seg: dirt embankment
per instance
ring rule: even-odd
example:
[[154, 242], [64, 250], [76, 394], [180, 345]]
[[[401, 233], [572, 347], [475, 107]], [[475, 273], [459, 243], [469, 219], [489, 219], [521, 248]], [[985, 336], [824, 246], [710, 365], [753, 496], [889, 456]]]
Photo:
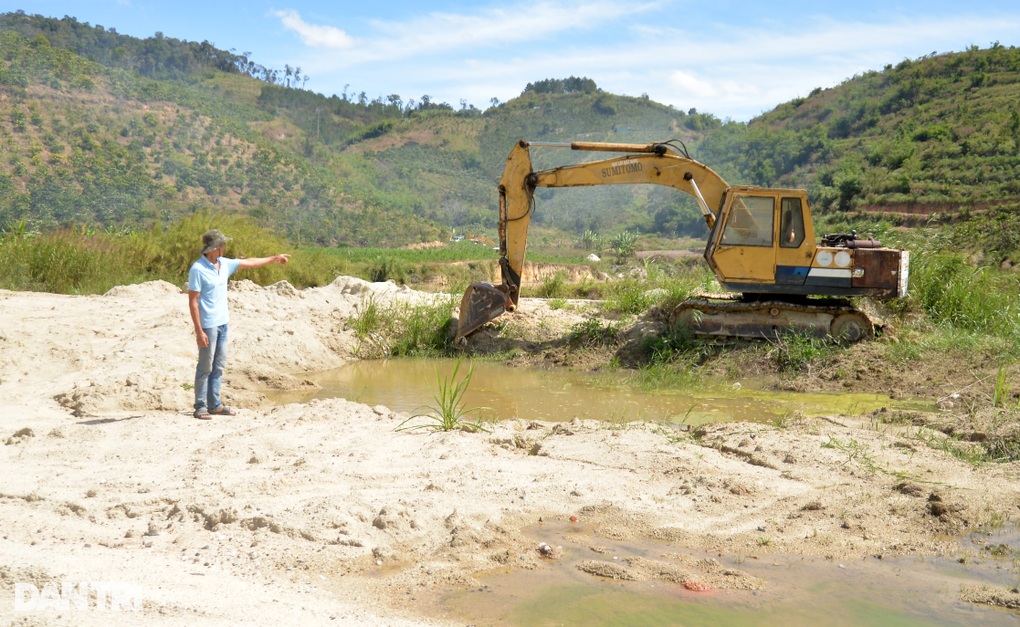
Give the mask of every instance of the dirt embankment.
[[[433, 295], [342, 277], [329, 286], [299, 291], [284, 282], [264, 288], [242, 281], [231, 288], [231, 354], [224, 394], [240, 415], [206, 422], [191, 419], [191, 389], [196, 351], [184, 293], [166, 282], [123, 287], [94, 298], [0, 291], [0, 517], [5, 523], [0, 545], [0, 615], [9, 616], [15, 592], [62, 582], [121, 582], [142, 591], [138, 610], [103, 614], [45, 610], [15, 615], [29, 621], [107, 624], [265, 622], [405, 625], [457, 623], [427, 617], [438, 592], [474, 585], [474, 574], [495, 567], [541, 569], [549, 558], [523, 532], [537, 520], [575, 520], [595, 547], [600, 537], [666, 540], [678, 550], [660, 564], [613, 564], [594, 555], [584, 566], [594, 576], [660, 577], [698, 587], [746, 589], [768, 583], [683, 558], [684, 551], [779, 553], [839, 558], [885, 555], [946, 555], [960, 550], [950, 534], [1011, 517], [1018, 501], [1016, 464], [971, 464], [918, 436], [918, 424], [935, 418], [946, 424], [962, 419], [946, 415], [787, 420], [786, 424], [719, 424], [691, 433], [656, 424], [536, 423], [525, 418], [494, 425], [489, 433], [417, 433], [394, 430], [406, 416], [342, 399], [275, 407], [264, 401], [264, 390], [308, 387], [302, 373], [336, 367], [355, 357], [357, 341], [344, 322], [369, 302], [426, 301]], [[973, 392], [963, 365], [935, 364], [927, 374], [875, 362], [863, 346], [825, 369], [800, 378], [797, 387], [875, 389], [961, 401]], [[582, 304], [553, 310], [541, 301], [527, 299], [499, 335], [480, 336], [478, 346], [515, 344], [524, 363], [598, 363], [561, 342], [566, 332], [589, 313]], [[627, 332], [637, 335], [650, 326], [646, 320]]]

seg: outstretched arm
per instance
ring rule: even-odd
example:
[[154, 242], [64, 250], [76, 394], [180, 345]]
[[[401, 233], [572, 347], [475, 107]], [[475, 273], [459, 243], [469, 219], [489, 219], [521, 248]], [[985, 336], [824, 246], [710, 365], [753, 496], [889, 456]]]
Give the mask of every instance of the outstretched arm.
[[255, 258], [250, 258], [240, 259], [239, 262], [238, 269], [249, 269], [263, 266], [274, 263], [283, 264], [287, 264], [290, 254], [279, 254], [271, 257]]

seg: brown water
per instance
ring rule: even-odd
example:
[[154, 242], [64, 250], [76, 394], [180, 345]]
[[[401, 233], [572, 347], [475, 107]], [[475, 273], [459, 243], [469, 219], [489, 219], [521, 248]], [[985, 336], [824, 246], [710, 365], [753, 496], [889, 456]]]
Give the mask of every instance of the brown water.
[[[594, 531], [582, 525], [556, 524], [539, 525], [530, 531], [535, 541], [563, 547], [563, 557], [536, 570], [511, 569], [478, 575], [481, 587], [444, 596], [439, 602], [443, 616], [472, 625], [539, 626], [553, 625], [618, 626], [822, 626], [1020, 625], [1020, 614], [959, 601], [960, 586], [985, 583], [1006, 590], [1020, 583], [1017, 567], [1009, 557], [962, 564], [946, 559], [869, 559], [846, 563], [781, 555], [707, 556], [766, 581], [765, 590], [694, 593], [672, 583], [607, 581], [584, 573], [575, 567], [581, 560], [641, 557], [653, 560], [664, 554], [685, 552], [683, 547], [646, 541], [615, 542], [599, 537], [599, 544], [610, 549], [608, 554], [592, 555], [575, 536]], [[462, 362], [459, 376], [474, 368], [464, 405], [468, 408], [483, 407], [484, 411], [471, 417], [559, 421], [577, 418], [610, 421], [646, 420], [690, 424], [732, 420], [775, 422], [791, 415], [862, 415], [878, 408], [932, 410], [932, 403], [865, 394], [806, 394], [761, 390], [751, 380], [694, 390], [643, 390], [635, 376], [626, 372], [597, 375], [569, 371], [514, 368], [488, 362]], [[317, 398], [339, 397], [409, 413], [427, 411], [441, 382], [449, 381], [456, 363], [451, 360], [400, 360], [359, 361], [338, 369], [307, 376], [322, 388], [314, 393], [274, 395], [275, 402], [302, 402]], [[1020, 553], [1020, 538], [1013, 532], [985, 542], [1007, 545]]]
[[[773, 422], [798, 413], [806, 415], [861, 415], [883, 407], [891, 409], [933, 409], [933, 404], [922, 401], [894, 400], [881, 395], [848, 393], [838, 394], [778, 392], [758, 389], [753, 381], [707, 386], [698, 390], [643, 389], [635, 374], [624, 371], [601, 374], [555, 369], [514, 368], [491, 362], [461, 362], [458, 380], [472, 368], [472, 377], [463, 401], [465, 409], [482, 408], [470, 418], [569, 421], [575, 418], [623, 422], [641, 420], [693, 425], [722, 421], [748, 421]], [[357, 361], [335, 370], [305, 375], [322, 388], [314, 393], [289, 393], [272, 395], [275, 402], [302, 402], [317, 398], [341, 397], [371, 405], [384, 405], [395, 411], [410, 413], [422, 412], [435, 405], [434, 395], [439, 388], [439, 381], [448, 382], [456, 365], [454, 360], [393, 359]]]
[[571, 538], [584, 530], [560, 524], [539, 526], [531, 530], [536, 546], [540, 540], [563, 548], [563, 558], [544, 562], [542, 569], [494, 572], [477, 577], [483, 586], [445, 596], [441, 603], [448, 616], [476, 625], [543, 626], [547, 625], [624, 626], [774, 626], [793, 627], [836, 626], [939, 626], [1020, 625], [1020, 614], [959, 601], [960, 585], [984, 584], [1006, 588], [1016, 585], [1016, 567], [1008, 560], [990, 560], [966, 565], [945, 559], [921, 560], [871, 558], [850, 563], [785, 556], [746, 556], [731, 559], [690, 553], [697, 558], [712, 557], [728, 567], [742, 570], [767, 582], [763, 590], [692, 592], [680, 585], [658, 581], [624, 582], [599, 579], [576, 569], [579, 562], [589, 559], [611, 560], [632, 557], [655, 559], [664, 554], [684, 552], [679, 546], [650, 542], [615, 543], [599, 537], [599, 544], [610, 551], [596, 555]]

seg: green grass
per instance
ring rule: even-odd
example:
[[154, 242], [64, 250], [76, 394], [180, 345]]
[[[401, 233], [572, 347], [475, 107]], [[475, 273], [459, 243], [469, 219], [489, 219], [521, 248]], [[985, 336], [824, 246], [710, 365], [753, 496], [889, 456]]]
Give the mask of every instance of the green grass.
[[1008, 373], [1007, 369], [1004, 365], [1000, 365], [997, 371], [996, 378], [993, 401], [993, 407], [1003, 407], [1007, 398], [1009, 393], [1008, 384]]
[[[122, 234], [95, 230], [85, 226], [44, 233], [29, 232], [19, 224], [0, 235], [0, 288], [70, 294], [101, 294], [116, 286], [162, 279], [184, 288], [189, 267], [201, 254], [201, 234], [211, 228], [218, 228], [234, 240], [227, 245], [227, 257], [262, 257], [284, 252], [295, 252], [289, 243], [244, 217], [196, 213], [166, 227]], [[318, 254], [293, 254], [287, 267], [273, 264], [244, 272], [244, 277], [264, 286], [285, 279], [298, 287], [329, 284], [345, 268], [337, 259]]]
[[625, 315], [640, 315], [654, 307], [669, 311], [696, 291], [705, 288], [712, 280], [707, 268], [700, 264], [692, 266], [686, 263], [661, 262], [646, 260], [638, 265], [634, 272], [624, 278], [606, 283], [603, 289], [603, 308], [606, 312]]
[[986, 266], [975, 266], [969, 263], [960, 254], [922, 254], [912, 256], [911, 291], [915, 299], [933, 323], [971, 331], [977, 331], [1020, 341], [1020, 278], [1014, 273], [1008, 273]]
[[808, 334], [796, 333], [782, 334], [774, 340], [769, 341], [770, 348], [767, 355], [780, 372], [798, 372], [806, 370], [813, 361], [824, 358], [840, 350], [838, 342], [829, 337], [819, 338]]
[[356, 350], [357, 355], [362, 358], [396, 357], [400, 356], [431, 357], [448, 355], [452, 350], [452, 312], [455, 303], [452, 297], [440, 297], [431, 303], [411, 304], [400, 302], [382, 305], [370, 298], [362, 302], [356, 315], [350, 316], [346, 323], [360, 342]]
[[[458, 359], [448, 379], [443, 379], [436, 368], [436, 388], [433, 396], [435, 404], [427, 408], [425, 412], [413, 415], [397, 425], [396, 431], [430, 430], [435, 431], [448, 431], [459, 430], [471, 432], [487, 431], [480, 418], [469, 420], [470, 415], [479, 412], [483, 408], [467, 408], [463, 398], [469, 387], [474, 369], [469, 367], [467, 374], [458, 379], [461, 363]], [[422, 418], [426, 419], [425, 423], [408, 424]]]
[[568, 339], [571, 344], [577, 346], [595, 347], [600, 346], [612, 346], [618, 344], [621, 338], [621, 331], [619, 326], [613, 323], [605, 323], [595, 316], [590, 316], [583, 321], [572, 326]]
[[373, 281], [392, 280], [399, 284], [419, 285], [441, 277], [445, 291], [461, 291], [470, 282], [489, 279], [496, 268], [496, 254], [477, 244], [453, 245], [439, 250], [367, 249], [341, 249], [298, 247], [247, 217], [199, 211], [178, 221], [147, 230], [122, 233], [98, 230], [85, 226], [42, 233], [29, 231], [23, 222], [0, 231], [0, 288], [70, 294], [101, 294], [115, 286], [155, 280], [164, 280], [183, 287], [191, 264], [199, 257], [201, 236], [209, 228], [218, 228], [233, 239], [227, 246], [227, 257], [262, 257], [284, 252], [293, 254], [287, 266], [271, 265], [247, 271], [242, 276], [264, 286], [284, 279], [299, 288], [327, 285], [341, 274]]

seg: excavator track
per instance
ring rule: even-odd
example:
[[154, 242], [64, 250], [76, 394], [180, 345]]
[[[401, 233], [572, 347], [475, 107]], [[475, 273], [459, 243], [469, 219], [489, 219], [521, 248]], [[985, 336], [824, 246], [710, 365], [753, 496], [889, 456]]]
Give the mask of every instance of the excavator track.
[[849, 343], [874, 338], [875, 324], [870, 318], [846, 300], [832, 300], [813, 302], [792, 302], [780, 300], [739, 300], [739, 296], [720, 295], [691, 298], [677, 305], [670, 316], [670, 324], [687, 326], [698, 335], [763, 339], [774, 339], [785, 333], [798, 332], [821, 338], [828, 336]]

